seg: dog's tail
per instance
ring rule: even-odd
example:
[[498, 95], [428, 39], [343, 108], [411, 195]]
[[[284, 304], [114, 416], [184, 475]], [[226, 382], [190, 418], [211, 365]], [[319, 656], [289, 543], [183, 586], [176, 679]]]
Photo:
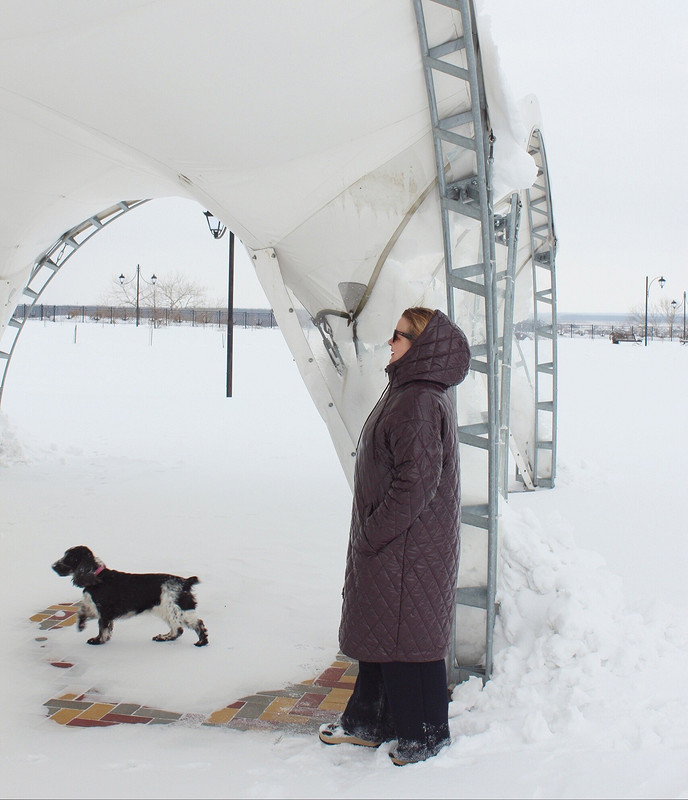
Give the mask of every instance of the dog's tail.
[[192, 587], [200, 582], [198, 577], [193, 576], [184, 580], [182, 587], [182, 591], [188, 592]]

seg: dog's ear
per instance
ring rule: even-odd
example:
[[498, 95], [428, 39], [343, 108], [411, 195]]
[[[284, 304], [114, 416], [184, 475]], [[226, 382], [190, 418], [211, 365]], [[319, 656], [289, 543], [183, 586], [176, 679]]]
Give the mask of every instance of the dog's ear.
[[83, 588], [95, 585], [100, 582], [100, 578], [95, 573], [98, 566], [97, 564], [82, 562], [73, 570], [72, 581], [74, 585]]

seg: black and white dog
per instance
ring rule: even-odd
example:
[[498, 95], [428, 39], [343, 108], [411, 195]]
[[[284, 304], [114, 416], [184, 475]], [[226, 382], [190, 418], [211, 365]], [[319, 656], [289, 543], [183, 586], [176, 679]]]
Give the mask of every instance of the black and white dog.
[[208, 644], [207, 628], [195, 612], [196, 601], [191, 588], [200, 581], [196, 577], [184, 578], [167, 574], [135, 574], [111, 570], [84, 545], [68, 549], [62, 557], [51, 566], [59, 576], [71, 575], [73, 584], [84, 589], [78, 612], [78, 629], [82, 632], [88, 619], [97, 619], [99, 626], [98, 636], [88, 639], [88, 643], [93, 645], [104, 644], [111, 638], [114, 620], [128, 617], [149, 611], [162, 618], [170, 627], [169, 633], [154, 636], [152, 641], [170, 641], [178, 638], [186, 627], [196, 632], [198, 639], [194, 644], [199, 647]]

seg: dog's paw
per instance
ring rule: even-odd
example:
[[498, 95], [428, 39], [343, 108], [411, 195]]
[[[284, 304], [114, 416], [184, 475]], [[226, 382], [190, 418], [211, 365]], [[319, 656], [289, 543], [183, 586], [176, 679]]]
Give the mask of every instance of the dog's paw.
[[98, 637], [94, 637], [87, 640], [87, 643], [91, 645], [100, 645], [105, 643]]
[[208, 645], [209, 642], [208, 639], [204, 639], [206, 640], [201, 640], [194, 642], [194, 646], [200, 647]]
[[86, 620], [84, 619], [85, 620], [80, 619], [78, 622], [77, 627], [79, 632], [81, 632], [85, 629], [86, 625]]

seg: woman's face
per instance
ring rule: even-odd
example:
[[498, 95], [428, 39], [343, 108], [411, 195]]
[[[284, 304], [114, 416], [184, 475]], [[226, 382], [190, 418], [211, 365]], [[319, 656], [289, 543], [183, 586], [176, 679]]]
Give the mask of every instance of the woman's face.
[[391, 364], [398, 360], [409, 350], [413, 343], [413, 339], [409, 338], [401, 334], [406, 334], [411, 337], [411, 325], [409, 321], [402, 316], [397, 323], [395, 331], [392, 336], [388, 341], [391, 348], [391, 356], [389, 364]]

